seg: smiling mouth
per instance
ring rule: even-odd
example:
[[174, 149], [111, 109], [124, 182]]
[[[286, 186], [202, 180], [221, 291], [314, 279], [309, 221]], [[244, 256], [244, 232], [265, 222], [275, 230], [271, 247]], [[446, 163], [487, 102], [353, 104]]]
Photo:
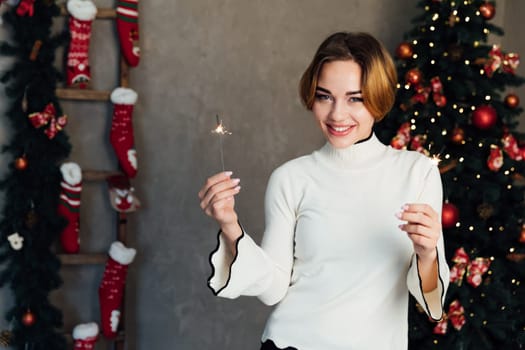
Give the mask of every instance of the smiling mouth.
[[346, 135], [352, 130], [355, 125], [343, 126], [338, 126], [328, 125], [327, 123], [327, 128], [330, 133], [331, 134], [335, 136], [342, 136]]

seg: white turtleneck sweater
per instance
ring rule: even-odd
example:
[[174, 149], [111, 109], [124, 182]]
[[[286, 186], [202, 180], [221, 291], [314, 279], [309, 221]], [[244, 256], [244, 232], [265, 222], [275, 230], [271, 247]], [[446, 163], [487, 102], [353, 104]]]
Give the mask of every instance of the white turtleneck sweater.
[[220, 297], [235, 298], [241, 295], [257, 296], [262, 302], [270, 305], [277, 304], [267, 323], [261, 341], [272, 339], [279, 348], [294, 347], [300, 350], [407, 349], [408, 339], [408, 292], [412, 293], [431, 318], [440, 319], [449, 277], [442, 236], [438, 242], [438, 288], [430, 293], [423, 294], [412, 242], [398, 227], [401, 222], [395, 215], [405, 203], [428, 203], [441, 217], [442, 191], [439, 170], [429, 158], [417, 152], [396, 150], [384, 145], [373, 134], [370, 139], [343, 149], [335, 149], [328, 143], [320, 150], [288, 162], [276, 169], [270, 177], [265, 199], [266, 229], [260, 246], [255, 243], [245, 231], [237, 242], [237, 255], [233, 257], [220, 232], [218, 247], [210, 256], [213, 272], [208, 281], [209, 287]]

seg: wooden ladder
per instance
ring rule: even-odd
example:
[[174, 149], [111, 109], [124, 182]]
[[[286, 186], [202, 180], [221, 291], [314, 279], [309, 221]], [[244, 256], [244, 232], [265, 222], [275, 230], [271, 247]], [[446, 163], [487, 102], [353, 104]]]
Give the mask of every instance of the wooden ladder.
[[[111, 91], [103, 91], [88, 89], [66, 88], [56, 88], [56, 95], [59, 99], [83, 101], [110, 101], [110, 97]], [[64, 265], [105, 265], [108, 259], [108, 253], [103, 253], [57, 254], [63, 266]], [[88, 182], [105, 182], [110, 176], [119, 175], [123, 175], [123, 173], [116, 171], [90, 170], [82, 170], [82, 180]], [[125, 292], [124, 294], [122, 304], [119, 326], [117, 336], [113, 341], [115, 350], [124, 350], [126, 337], [125, 328]], [[126, 245], [127, 239], [127, 217], [126, 213], [116, 212], [116, 239]], [[120, 55], [119, 74], [119, 87], [129, 87], [129, 67], [122, 55]], [[116, 10], [113, 8], [98, 8], [97, 11], [96, 19], [116, 20]], [[68, 14], [65, 4], [60, 4], [61, 15], [67, 16]], [[65, 335], [68, 342], [73, 343], [72, 334], [70, 332]]]

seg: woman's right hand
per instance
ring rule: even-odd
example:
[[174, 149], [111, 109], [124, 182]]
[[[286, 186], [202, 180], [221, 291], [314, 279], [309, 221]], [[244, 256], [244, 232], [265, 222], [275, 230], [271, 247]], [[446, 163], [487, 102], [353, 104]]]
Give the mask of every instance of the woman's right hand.
[[[235, 201], [234, 196], [240, 192], [239, 179], [231, 178], [232, 172], [221, 172], [208, 178], [198, 194], [200, 200], [200, 206], [207, 215], [216, 220], [224, 232], [232, 234], [236, 236], [231, 230], [240, 231], [237, 214], [234, 209]], [[237, 226], [239, 230], [235, 229]]]

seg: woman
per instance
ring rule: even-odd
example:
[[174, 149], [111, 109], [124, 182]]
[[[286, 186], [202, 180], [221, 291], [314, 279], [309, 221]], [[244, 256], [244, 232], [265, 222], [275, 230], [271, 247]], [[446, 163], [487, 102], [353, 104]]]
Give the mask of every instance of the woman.
[[231, 179], [232, 172], [220, 173], [209, 178], [199, 193], [201, 208], [219, 223], [218, 247], [210, 256], [213, 272], [208, 282], [214, 293], [220, 297], [235, 298], [241, 295], [252, 295], [269, 305], [278, 304], [270, 316], [262, 336], [262, 349], [332, 350], [337, 349], [406, 349], [408, 345], [408, 292], [412, 293], [429, 317], [437, 321], [442, 317], [444, 299], [449, 279], [441, 230], [442, 187], [438, 169], [430, 159], [414, 151], [396, 150], [381, 144], [373, 132], [373, 125], [384, 117], [394, 103], [397, 79], [392, 59], [382, 45], [369, 34], [339, 32], [328, 37], [320, 46], [300, 82], [300, 95], [304, 104], [313, 114], [327, 141], [325, 146], [309, 155], [292, 160], [277, 168], [270, 177], [265, 200], [266, 227], [261, 245], [257, 245], [240, 225], [234, 207], [234, 197], [240, 190], [239, 179]]

